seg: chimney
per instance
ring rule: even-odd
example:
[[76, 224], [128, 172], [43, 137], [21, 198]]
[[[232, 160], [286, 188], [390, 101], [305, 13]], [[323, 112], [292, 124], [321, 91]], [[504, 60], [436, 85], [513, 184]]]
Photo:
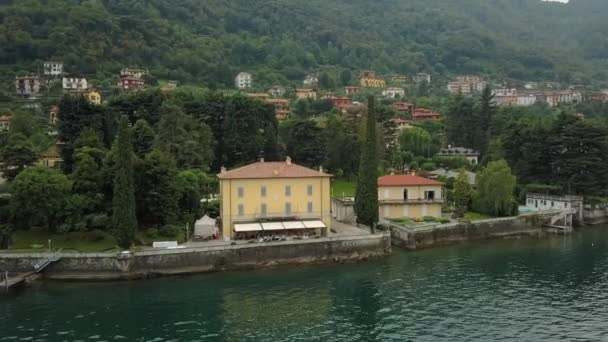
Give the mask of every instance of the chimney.
[[292, 163], [292, 161], [290, 157], [288, 155], [286, 158], [286, 163], [287, 165], [291, 165]]
[[259, 161], [262, 163], [264, 163], [265, 159], [264, 161], [264, 157], [261, 157]]
[[323, 166], [319, 166], [319, 173], [323, 173], [324, 171]]
[[222, 166], [220, 172], [221, 174], [225, 174], [227, 171], [226, 167]]

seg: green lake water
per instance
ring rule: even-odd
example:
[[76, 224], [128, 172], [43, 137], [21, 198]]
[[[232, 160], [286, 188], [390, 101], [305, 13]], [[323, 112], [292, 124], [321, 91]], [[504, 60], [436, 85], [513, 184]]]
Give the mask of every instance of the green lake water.
[[395, 248], [392, 256], [367, 263], [294, 267], [257, 271], [221, 273], [130, 282], [96, 283], [68, 283], [46, 282], [0, 299], [0, 341], [350, 341], [608, 341], [608, 227], [598, 227], [570, 236], [539, 240], [501, 241], [473, 243], [415, 252], [404, 252]]

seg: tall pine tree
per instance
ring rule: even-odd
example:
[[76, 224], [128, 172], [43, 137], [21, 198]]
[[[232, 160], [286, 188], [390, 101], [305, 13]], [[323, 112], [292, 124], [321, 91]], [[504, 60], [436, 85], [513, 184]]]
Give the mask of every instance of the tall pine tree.
[[116, 159], [113, 189], [113, 222], [114, 234], [118, 243], [121, 248], [126, 249], [130, 247], [135, 238], [135, 233], [137, 225], [134, 186], [133, 163], [133, 149], [130, 134], [129, 120], [126, 116], [122, 116], [120, 122], [118, 136], [114, 145]]
[[378, 168], [376, 132], [376, 123], [375, 100], [371, 95], [368, 99], [368, 110], [365, 141], [361, 155], [359, 172], [354, 209], [357, 216], [357, 222], [369, 226], [373, 234], [375, 232], [375, 225], [378, 221], [379, 217], [378, 206], [378, 193], [377, 188]]

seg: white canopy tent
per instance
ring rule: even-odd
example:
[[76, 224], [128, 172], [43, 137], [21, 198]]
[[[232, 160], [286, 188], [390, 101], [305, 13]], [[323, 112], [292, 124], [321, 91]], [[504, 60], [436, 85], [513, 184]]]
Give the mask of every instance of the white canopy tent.
[[205, 238], [213, 236], [216, 234], [216, 220], [209, 217], [209, 216], [205, 215], [200, 219], [195, 222], [194, 233], [194, 237], [199, 238]]

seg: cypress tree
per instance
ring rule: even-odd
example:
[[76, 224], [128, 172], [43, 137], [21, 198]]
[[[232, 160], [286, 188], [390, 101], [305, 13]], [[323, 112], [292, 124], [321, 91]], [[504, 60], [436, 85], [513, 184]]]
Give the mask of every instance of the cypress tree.
[[122, 116], [120, 121], [118, 135], [114, 145], [114, 149], [116, 160], [113, 187], [113, 221], [114, 234], [118, 243], [121, 248], [126, 249], [130, 247], [135, 238], [135, 231], [137, 227], [134, 184], [133, 165], [133, 149], [130, 136], [130, 130], [127, 116]]
[[378, 165], [376, 139], [376, 115], [374, 102], [374, 96], [368, 97], [368, 112], [366, 126], [366, 133], [365, 140], [361, 155], [359, 173], [356, 192], [354, 209], [357, 216], [357, 222], [369, 226], [373, 234], [375, 231], [375, 225], [379, 220], [377, 183], [378, 173]]

